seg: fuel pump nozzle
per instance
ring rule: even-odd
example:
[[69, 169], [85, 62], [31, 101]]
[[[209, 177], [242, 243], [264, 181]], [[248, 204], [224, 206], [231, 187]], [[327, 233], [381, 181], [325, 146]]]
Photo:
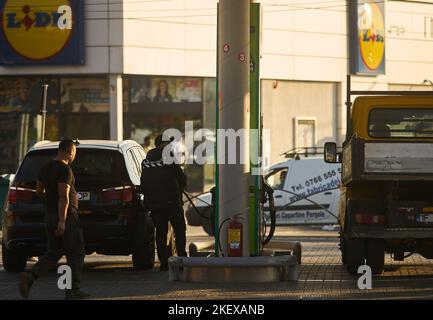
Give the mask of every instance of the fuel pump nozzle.
[[263, 185], [261, 197], [262, 204], [268, 203], [270, 213], [271, 227], [269, 233], [263, 242], [263, 246], [269, 243], [273, 236], [275, 231], [276, 223], [276, 211], [274, 203], [274, 199], [273, 195], [274, 191], [272, 187], [263, 179], [262, 182]]

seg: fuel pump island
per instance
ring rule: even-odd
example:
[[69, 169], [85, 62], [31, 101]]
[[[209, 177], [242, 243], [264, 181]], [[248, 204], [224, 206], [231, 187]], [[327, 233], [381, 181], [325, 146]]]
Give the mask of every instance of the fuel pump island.
[[[216, 186], [213, 192], [212, 220], [215, 232], [214, 251], [207, 256], [169, 257], [169, 277], [171, 281], [212, 282], [261, 282], [294, 281], [298, 280], [298, 265], [301, 248], [300, 243], [285, 243], [282, 251], [277, 252], [264, 247], [272, 237], [275, 225], [271, 226], [271, 230], [265, 241], [262, 233], [263, 205], [268, 200], [271, 208], [273, 202], [272, 189], [266, 185], [260, 172], [262, 152], [262, 120], [259, 100], [260, 44], [260, 4], [247, 0], [220, 0], [218, 4], [217, 69], [217, 86], [216, 128], [238, 132], [248, 132], [241, 139], [242, 143], [236, 143], [236, 150], [230, 149], [217, 133], [216, 162]], [[229, 153], [236, 151], [236, 163], [227, 164], [223, 160]], [[275, 212], [271, 212], [272, 219], [275, 223]]]

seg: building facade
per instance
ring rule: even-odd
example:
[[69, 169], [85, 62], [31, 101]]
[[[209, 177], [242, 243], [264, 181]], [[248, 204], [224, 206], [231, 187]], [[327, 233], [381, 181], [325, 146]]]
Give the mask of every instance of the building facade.
[[[40, 139], [40, 100], [42, 83], [50, 83], [46, 139], [55, 140], [65, 136], [83, 139], [133, 139], [141, 143], [145, 136], [153, 136], [167, 128], [183, 129], [185, 121], [193, 121], [195, 129], [215, 127], [216, 91], [216, 68], [217, 0], [134, 1], [130, 0], [86, 0], [82, 1], [44, 0], [42, 7], [37, 0], [5, 0], [2, 5], [2, 31], [0, 39], [0, 110], [5, 118], [2, 135], [8, 143], [2, 154], [9, 159], [22, 156], [26, 148]], [[353, 73], [352, 84], [355, 90], [433, 90], [433, 1], [359, 1], [354, 8], [355, 1], [262, 0], [262, 17], [261, 101], [265, 127], [270, 129], [270, 145], [264, 146], [272, 163], [284, 160], [283, 153], [295, 148], [320, 147], [327, 141], [342, 141], [345, 131], [345, 96], [346, 74]], [[212, 167], [189, 166], [188, 170], [193, 190], [207, 189], [213, 178]], [[74, 21], [72, 30], [58, 30], [55, 22], [59, 19], [58, 6], [71, 3]], [[16, 160], [0, 163], [2, 171], [15, 170]], [[14, 152], [17, 141], [21, 148]]]

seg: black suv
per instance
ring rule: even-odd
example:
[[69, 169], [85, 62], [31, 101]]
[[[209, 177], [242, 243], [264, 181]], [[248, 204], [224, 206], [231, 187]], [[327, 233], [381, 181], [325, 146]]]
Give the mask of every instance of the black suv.
[[[88, 141], [80, 141], [75, 160], [72, 165], [76, 181], [76, 188], [79, 199], [79, 214], [84, 233], [87, 254], [96, 253], [111, 255], [132, 255], [134, 269], [153, 269], [155, 259], [154, 226], [148, 212], [142, 208], [142, 198], [137, 191], [140, 183], [141, 163], [145, 157], [145, 153], [139, 144], [134, 141]], [[44, 254], [46, 247], [46, 240], [44, 218], [44, 205], [35, 194], [36, 182], [40, 168], [57, 154], [58, 142], [40, 142], [31, 148], [20, 165], [9, 191], [5, 204], [2, 224], [3, 228], [2, 254], [4, 269], [8, 271], [21, 271], [25, 269], [27, 258]]]

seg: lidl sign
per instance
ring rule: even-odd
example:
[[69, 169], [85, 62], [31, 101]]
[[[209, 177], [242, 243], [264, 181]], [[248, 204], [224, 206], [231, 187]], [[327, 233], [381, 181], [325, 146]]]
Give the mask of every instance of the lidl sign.
[[[0, 6], [1, 18], [0, 47], [0, 65], [6, 66], [21, 65], [67, 65], [84, 64], [84, 25], [83, 0], [2, 0]], [[72, 21], [68, 28], [62, 27], [64, 16], [60, 8], [70, 8], [69, 16]]]
[[350, 8], [349, 12], [350, 18], [350, 34], [349, 38], [350, 56], [350, 68], [352, 74], [357, 74], [376, 75], [385, 73], [385, 26], [384, 1], [379, 2], [366, 0], [354, 0], [349, 2]]

